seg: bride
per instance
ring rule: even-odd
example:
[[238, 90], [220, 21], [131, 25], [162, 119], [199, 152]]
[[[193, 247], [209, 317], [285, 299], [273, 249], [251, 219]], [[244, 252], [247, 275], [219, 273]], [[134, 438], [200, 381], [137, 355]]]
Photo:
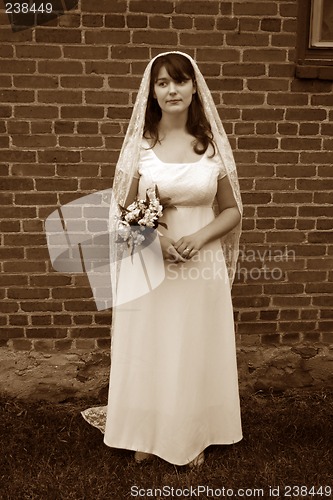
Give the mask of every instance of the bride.
[[[231, 291], [237, 257], [242, 209], [236, 170], [230, 146], [206, 83], [194, 60], [187, 54], [175, 51], [161, 54], [150, 61], [144, 74], [117, 166], [113, 189], [116, 203], [111, 207], [111, 229], [118, 203], [127, 206], [137, 198], [144, 198], [147, 189], [157, 184], [161, 199], [169, 197], [173, 207], [165, 208], [161, 221], [165, 223], [158, 235], [163, 257], [164, 278], [160, 285], [147, 293], [122, 304], [114, 300], [109, 397], [107, 407], [87, 409], [81, 413], [87, 421], [102, 430], [106, 446], [135, 450], [135, 461], [140, 462], [156, 455], [173, 464], [195, 466], [203, 463], [205, 448], [213, 444], [233, 444], [242, 439], [235, 340]], [[128, 287], [128, 271], [124, 262], [111, 264], [116, 291]]]

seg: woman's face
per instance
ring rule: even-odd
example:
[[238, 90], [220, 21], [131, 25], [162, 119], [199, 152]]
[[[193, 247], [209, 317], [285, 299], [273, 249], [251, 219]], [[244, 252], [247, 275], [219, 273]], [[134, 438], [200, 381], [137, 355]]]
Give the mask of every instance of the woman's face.
[[193, 94], [197, 91], [191, 78], [181, 82], [177, 82], [171, 78], [164, 66], [163, 65], [158, 74], [157, 79], [154, 85], [154, 96], [157, 100], [162, 112], [173, 114], [177, 114], [186, 110], [187, 110], [191, 103]]

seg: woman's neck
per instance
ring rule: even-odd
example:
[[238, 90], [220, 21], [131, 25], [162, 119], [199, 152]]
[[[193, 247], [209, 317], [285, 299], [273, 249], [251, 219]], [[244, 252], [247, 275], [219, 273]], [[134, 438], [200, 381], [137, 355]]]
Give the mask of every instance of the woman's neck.
[[187, 120], [187, 113], [180, 116], [179, 115], [175, 116], [163, 114], [161, 119], [158, 125], [159, 136], [161, 140], [162, 139], [167, 136], [174, 134], [174, 133], [178, 135], [181, 134], [187, 134], [187, 130], [186, 126]]

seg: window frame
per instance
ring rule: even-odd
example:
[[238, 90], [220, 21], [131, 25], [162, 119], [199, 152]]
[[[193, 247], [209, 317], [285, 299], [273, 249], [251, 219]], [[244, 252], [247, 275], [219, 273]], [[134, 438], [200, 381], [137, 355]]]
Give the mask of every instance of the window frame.
[[317, 0], [298, 0], [297, 44], [296, 69], [296, 77], [301, 78], [315, 78], [327, 80], [333, 80], [333, 44], [329, 47], [309, 45], [310, 37], [311, 24], [313, 20], [312, 14], [313, 12], [312, 5], [320, 5]]
[[321, 36], [322, 18], [324, 0], [312, 0], [311, 5], [310, 28], [309, 44], [309, 48], [325, 48], [329, 49], [331, 46], [333, 49], [333, 41], [321, 41], [320, 34]]

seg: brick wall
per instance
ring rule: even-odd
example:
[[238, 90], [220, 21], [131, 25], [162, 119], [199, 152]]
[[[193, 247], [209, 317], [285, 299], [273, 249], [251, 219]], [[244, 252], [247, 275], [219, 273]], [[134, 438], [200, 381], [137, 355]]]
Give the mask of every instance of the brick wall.
[[180, 49], [195, 57], [209, 85], [234, 150], [245, 207], [245, 213], [238, 274], [233, 290], [238, 345], [241, 349], [270, 348], [330, 347], [333, 343], [330, 283], [332, 276], [332, 182], [333, 113], [332, 81], [295, 79], [296, 0], [260, 1], [81, 0], [77, 8], [43, 25], [12, 33], [2, 4], [0, 15], [0, 77], [1, 273], [1, 322], [0, 345], [12, 351], [66, 352], [77, 349], [89, 351], [108, 348], [111, 311], [97, 312], [86, 275], [61, 275], [53, 270], [49, 260], [43, 222], [56, 207], [92, 192], [110, 187], [123, 136], [144, 68], [151, 57], [165, 50]]

